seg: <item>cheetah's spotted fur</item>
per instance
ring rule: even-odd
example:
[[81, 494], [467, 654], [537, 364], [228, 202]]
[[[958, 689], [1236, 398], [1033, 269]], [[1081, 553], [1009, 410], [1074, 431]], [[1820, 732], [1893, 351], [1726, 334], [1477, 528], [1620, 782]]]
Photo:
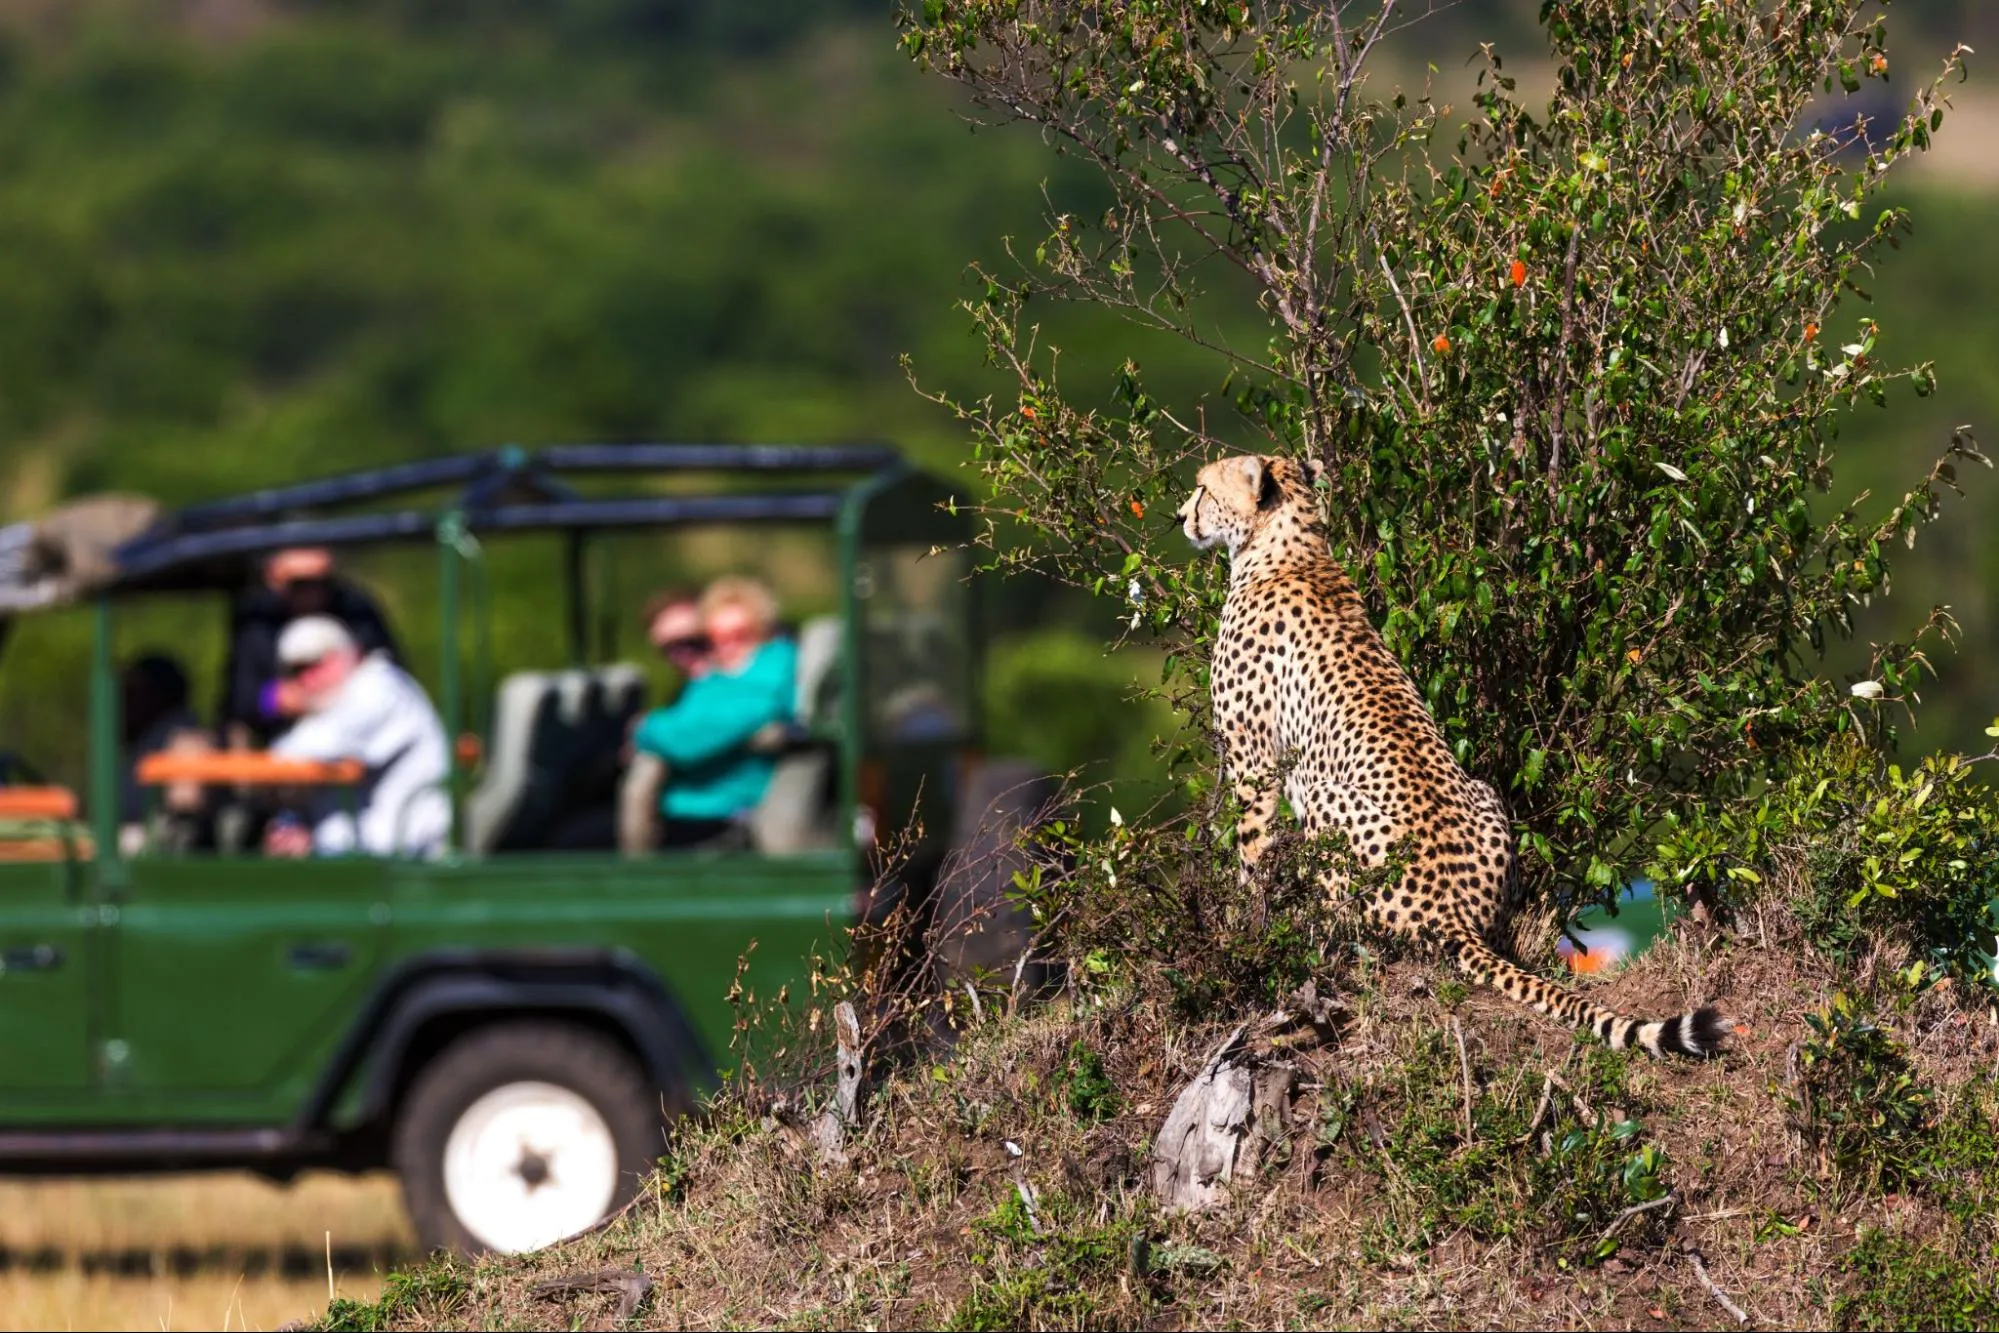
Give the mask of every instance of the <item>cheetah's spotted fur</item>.
[[1199, 547], [1225, 546], [1231, 558], [1230, 584], [1212, 661], [1213, 704], [1226, 773], [1242, 808], [1237, 834], [1242, 873], [1247, 879], [1269, 844], [1281, 789], [1308, 832], [1344, 831], [1359, 862], [1378, 866], [1398, 844], [1408, 859], [1400, 879], [1369, 898], [1366, 915], [1376, 927], [1441, 946], [1468, 976], [1563, 1022], [1593, 1031], [1615, 1048], [1704, 1056], [1720, 1049], [1726, 1025], [1709, 1007], [1663, 1021], [1644, 1022], [1614, 1013], [1518, 967], [1486, 942], [1515, 887], [1516, 859], [1509, 820], [1498, 793], [1460, 767], [1415, 688], [1369, 622], [1357, 592], [1333, 555], [1314, 495], [1317, 466], [1274, 457], [1241, 456], [1208, 464], [1180, 513], [1186, 534]]

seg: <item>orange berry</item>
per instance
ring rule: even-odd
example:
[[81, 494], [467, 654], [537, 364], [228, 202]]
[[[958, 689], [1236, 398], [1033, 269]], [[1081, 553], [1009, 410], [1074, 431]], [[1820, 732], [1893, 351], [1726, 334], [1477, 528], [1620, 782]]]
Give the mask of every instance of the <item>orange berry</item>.
[[1023, 406], [1020, 410], [1022, 416], [1029, 420], [1037, 420], [1037, 414], [1031, 406]]
[[1808, 321], [1804, 326], [1804, 337], [1807, 342], [1814, 340], [1818, 334], [1819, 328], [1815, 322]]
[[1513, 287], [1518, 288], [1523, 286], [1526, 280], [1527, 270], [1523, 261], [1516, 259], [1512, 263], [1510, 269], [1510, 280]]
[[1885, 55], [1877, 54], [1873, 57], [1871, 67], [1874, 74], [1882, 74], [1886, 72], [1888, 63]]
[[1642, 661], [1643, 654], [1641, 650], [1637, 648], [1633, 648], [1627, 651], [1626, 657], [1629, 663], [1635, 665]]
[[1447, 335], [1440, 333], [1432, 342], [1433, 351], [1439, 354], [1447, 354], [1451, 349], [1451, 344]]
[[1135, 498], [1130, 501], [1129, 507], [1131, 511], [1136, 518], [1143, 519], [1145, 512], [1144, 506], [1140, 500]]

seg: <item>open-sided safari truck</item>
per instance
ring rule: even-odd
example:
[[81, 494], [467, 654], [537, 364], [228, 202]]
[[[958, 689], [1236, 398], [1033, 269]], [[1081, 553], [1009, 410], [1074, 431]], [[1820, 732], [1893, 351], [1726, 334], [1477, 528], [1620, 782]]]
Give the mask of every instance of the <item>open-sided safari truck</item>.
[[[515, 1251], [585, 1228], [621, 1203], [660, 1152], [662, 1118], [685, 1106], [730, 1054], [729, 989], [753, 940], [743, 984], [767, 996], [803, 971], [863, 901], [876, 831], [901, 828], [922, 792], [928, 834], [913, 863], [935, 869], [993, 785], [978, 776], [977, 639], [963, 553], [965, 529], [943, 486], [881, 447], [584, 446], [454, 456], [159, 512], [140, 502], [100, 501], [0, 533], [0, 613], [14, 612], [13, 653], [34, 652], [30, 610], [73, 602], [95, 608], [86, 792], [21, 781], [0, 788], [0, 1171], [47, 1173], [248, 1167], [280, 1178], [307, 1167], [396, 1168], [424, 1243]], [[450, 850], [432, 859], [265, 859], [254, 845], [186, 852], [152, 826], [120, 829], [119, 620], [144, 598], [211, 594], [219, 607], [278, 548], [393, 546], [437, 564], [437, 706], [455, 746]], [[704, 526], [815, 525], [830, 531], [840, 611], [799, 624], [798, 732], [736, 847], [641, 854], [545, 851], [541, 833], [578, 803], [618, 801], [618, 755], [630, 720], [652, 703], [634, 665], [589, 661], [586, 554], [601, 534]], [[481, 564], [505, 537], [557, 533], [569, 603], [538, 608], [554, 655], [566, 629], [570, 665], [493, 681], [482, 652]], [[357, 770], [229, 753], [151, 758], [140, 780], [253, 800], [263, 788], [355, 782]]]

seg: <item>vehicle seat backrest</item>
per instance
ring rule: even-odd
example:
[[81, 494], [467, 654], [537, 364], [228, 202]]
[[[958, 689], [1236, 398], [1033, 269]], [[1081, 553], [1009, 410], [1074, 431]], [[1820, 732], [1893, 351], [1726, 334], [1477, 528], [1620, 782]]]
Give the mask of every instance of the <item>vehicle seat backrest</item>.
[[497, 691], [483, 774], [468, 798], [465, 811], [465, 837], [467, 850], [477, 854], [490, 853], [525, 796], [530, 753], [535, 749], [535, 736], [553, 726], [557, 703], [552, 679], [543, 672], [518, 672], [505, 677]]
[[467, 803], [467, 847], [477, 854], [539, 847], [559, 820], [579, 810], [613, 803], [616, 792], [620, 751], [630, 719], [644, 706], [644, 677], [636, 666], [616, 664], [604, 668], [515, 673], [504, 680], [498, 692], [485, 774]]
[[797, 634], [797, 719], [802, 724], [811, 726], [835, 720], [840, 684], [840, 652], [842, 643], [843, 621], [839, 615], [825, 615], [806, 621]]
[[645, 676], [634, 664], [620, 663], [600, 668], [559, 672], [558, 688], [564, 701], [562, 715], [570, 729], [570, 743], [565, 753], [550, 755], [558, 786], [556, 797], [562, 815], [612, 805], [616, 799], [623, 747], [631, 721], [645, 705]]
[[[779, 855], [838, 846], [838, 835], [834, 822], [838, 807], [835, 779], [835, 750], [829, 745], [814, 745], [779, 758], [764, 796], [748, 815], [752, 844], [764, 854]], [[798, 631], [797, 721], [808, 729], [837, 720], [843, 618], [832, 614], [807, 621]]]
[[777, 763], [763, 797], [747, 816], [752, 845], [767, 856], [833, 848], [839, 844], [833, 817], [838, 807], [834, 781], [834, 750], [829, 746], [816, 746], [783, 756]]

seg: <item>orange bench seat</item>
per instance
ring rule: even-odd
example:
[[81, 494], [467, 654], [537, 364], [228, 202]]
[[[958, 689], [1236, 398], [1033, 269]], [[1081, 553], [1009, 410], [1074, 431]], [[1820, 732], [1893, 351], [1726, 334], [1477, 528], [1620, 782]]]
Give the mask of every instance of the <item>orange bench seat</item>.
[[79, 804], [75, 793], [65, 787], [53, 786], [0, 787], [0, 820], [34, 821], [68, 821], [77, 818]]
[[365, 766], [358, 760], [313, 761], [283, 758], [259, 751], [218, 751], [181, 753], [163, 752], [145, 756], [136, 767], [137, 780], [143, 785], [154, 786], [185, 782], [212, 785], [279, 786], [326, 786], [358, 783], [365, 774]]

